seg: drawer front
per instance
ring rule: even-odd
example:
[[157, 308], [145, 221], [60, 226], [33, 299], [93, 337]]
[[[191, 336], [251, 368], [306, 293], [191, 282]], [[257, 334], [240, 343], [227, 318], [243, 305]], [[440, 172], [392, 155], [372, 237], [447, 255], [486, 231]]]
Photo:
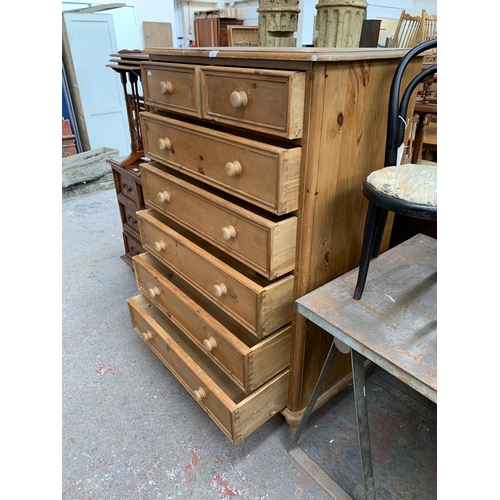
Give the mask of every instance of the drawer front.
[[141, 244], [138, 240], [135, 234], [128, 231], [125, 226], [123, 233], [123, 237], [125, 250], [128, 255], [132, 257], [141, 253], [145, 251]]
[[266, 336], [291, 321], [293, 309], [293, 274], [271, 283], [240, 266], [241, 272], [235, 267], [228, 264], [223, 252], [212, 247], [203, 249], [204, 242], [198, 238], [187, 238], [168, 226], [167, 219], [152, 209], [138, 212], [140, 234], [143, 247], [185, 280], [200, 293], [241, 325], [250, 333], [258, 338]]
[[268, 279], [273, 279], [292, 271], [294, 266], [297, 223], [297, 218], [293, 216], [275, 221], [263, 217], [210, 193], [168, 173], [167, 168], [160, 165], [141, 164], [144, 197], [146, 206], [154, 208], [188, 229], [218, 248], [224, 251]]
[[200, 112], [199, 71], [197, 67], [188, 65], [165, 64], [159, 63], [152, 64], [146, 63], [142, 63], [142, 80], [144, 87], [144, 95], [145, 103], [154, 107], [186, 115], [200, 117]]
[[286, 149], [247, 139], [146, 112], [141, 114], [142, 127], [146, 154], [151, 158], [211, 185], [278, 215], [282, 215], [297, 210], [301, 153], [301, 147]]
[[[251, 337], [237, 325], [223, 319], [216, 309], [200, 297], [166, 267], [149, 254], [141, 254], [133, 258], [136, 278], [139, 290], [145, 295], [162, 311], [177, 328], [193, 341], [195, 345], [215, 363], [247, 394], [261, 386], [271, 378], [289, 366], [290, 326], [280, 330], [258, 345], [256, 339]], [[216, 314], [221, 321], [211, 315], [211, 314]]]
[[284, 371], [248, 397], [241, 391], [215, 366], [207, 360], [203, 359], [188, 340], [183, 338], [174, 325], [154, 306], [144, 296], [140, 295], [127, 300], [133, 328], [171, 372], [181, 383], [231, 441], [235, 444], [239, 442], [287, 405], [289, 370]]
[[142, 189], [141, 184], [137, 182], [131, 174], [129, 175], [124, 174], [114, 169], [113, 170], [113, 174], [116, 191], [117, 195], [121, 195], [133, 202], [133, 204], [139, 208], [141, 208], [143, 204]]
[[125, 204], [120, 204], [120, 210], [122, 217], [123, 222], [129, 229], [135, 233], [139, 234], [138, 218], [136, 213], [137, 209], [129, 206]]
[[305, 90], [305, 72], [297, 72], [270, 70], [262, 70], [239, 68], [228, 68], [207, 66], [200, 68], [203, 118], [220, 123], [228, 124], [251, 130], [291, 139], [297, 139], [302, 137]]

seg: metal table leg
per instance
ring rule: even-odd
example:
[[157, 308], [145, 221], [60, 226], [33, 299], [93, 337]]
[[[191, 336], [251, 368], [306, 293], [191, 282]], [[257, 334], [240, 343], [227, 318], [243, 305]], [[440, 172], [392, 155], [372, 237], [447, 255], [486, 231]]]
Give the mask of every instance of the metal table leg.
[[375, 494], [371, 447], [365, 387], [364, 357], [353, 349], [351, 349], [351, 355], [353, 378], [353, 383], [354, 397], [356, 412], [356, 417], [361, 460], [362, 471], [366, 500], [375, 500]]
[[311, 414], [315, 404], [320, 394], [322, 388], [325, 382], [336, 355], [338, 351], [333, 340], [332, 343], [315, 388], [298, 427], [291, 444], [288, 449], [288, 452], [294, 448], [297, 444]]

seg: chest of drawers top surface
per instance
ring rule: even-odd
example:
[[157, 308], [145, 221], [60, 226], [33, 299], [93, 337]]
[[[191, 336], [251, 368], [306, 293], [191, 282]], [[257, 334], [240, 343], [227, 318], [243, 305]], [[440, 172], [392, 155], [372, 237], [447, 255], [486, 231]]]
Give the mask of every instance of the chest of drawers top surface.
[[179, 58], [184, 62], [201, 58], [207, 58], [210, 64], [232, 61], [232, 64], [239, 65], [245, 61], [253, 61], [252, 64], [257, 66], [259, 62], [269, 61], [275, 64], [281, 61], [297, 63], [364, 60], [400, 58], [407, 53], [409, 49], [393, 48], [386, 48], [382, 50], [377, 48], [309, 48], [304, 47], [298, 48], [272, 47], [219, 47], [215, 49], [199, 47], [201, 48], [178, 49], [170, 48], [143, 48], [143, 53], [148, 55], [150, 61], [164, 61]]

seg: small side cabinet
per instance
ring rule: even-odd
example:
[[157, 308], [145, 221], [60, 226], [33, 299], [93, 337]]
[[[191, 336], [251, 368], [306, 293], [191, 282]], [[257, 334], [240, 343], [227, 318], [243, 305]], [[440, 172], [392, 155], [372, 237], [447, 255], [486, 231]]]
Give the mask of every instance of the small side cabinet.
[[142, 182], [140, 176], [139, 163], [135, 163], [125, 166], [120, 163], [117, 158], [107, 160], [112, 169], [120, 215], [122, 223], [125, 254], [120, 257], [133, 269], [132, 257], [145, 251], [140, 242], [141, 242], [136, 211], [144, 209], [144, 201], [142, 187]]

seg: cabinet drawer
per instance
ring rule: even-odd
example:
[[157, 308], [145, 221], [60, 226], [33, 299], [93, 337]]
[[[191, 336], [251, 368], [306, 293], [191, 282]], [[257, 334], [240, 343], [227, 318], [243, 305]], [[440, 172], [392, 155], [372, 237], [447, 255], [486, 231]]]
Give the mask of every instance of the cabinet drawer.
[[142, 188], [140, 178], [133, 174], [127, 173], [123, 173], [121, 169], [113, 168], [112, 170], [116, 191], [118, 196], [124, 196], [140, 209], [143, 205]]
[[120, 212], [123, 224], [126, 225], [130, 232], [139, 234], [138, 218], [136, 213], [138, 208], [132, 206], [128, 203], [121, 199], [120, 194], [118, 198]]
[[154, 208], [209, 242], [269, 279], [273, 279], [292, 271], [294, 267], [297, 223], [297, 217], [278, 218], [269, 213], [269, 218], [264, 217], [194, 185], [169, 172], [167, 167], [154, 162], [150, 164], [141, 164], [143, 191], [146, 206]]
[[305, 89], [305, 72], [298, 72], [258, 69], [230, 68], [205, 66], [200, 68], [202, 104], [202, 113], [204, 119], [248, 129], [254, 132], [260, 132], [291, 139], [297, 139], [302, 137]]
[[141, 63], [143, 88], [145, 104], [158, 108], [186, 115], [200, 117], [199, 68], [190, 65], [157, 63]]
[[155, 210], [149, 209], [138, 212], [140, 234], [143, 247], [185, 280], [200, 293], [246, 329], [250, 333], [258, 338], [266, 336], [291, 321], [293, 310], [293, 274], [274, 281], [269, 281], [198, 237], [185, 231], [181, 234], [182, 228]]
[[127, 255], [131, 257], [138, 254], [142, 253], [146, 250], [142, 246], [140, 242], [139, 242], [135, 233], [127, 229], [127, 227], [124, 227], [123, 236], [125, 250]]
[[197, 179], [220, 189], [278, 215], [285, 214], [298, 209], [299, 178], [301, 155], [301, 147], [286, 149], [247, 139], [151, 113], [140, 113], [146, 154], [151, 158]]
[[149, 254], [146, 253], [133, 257], [136, 279], [139, 290], [168, 317], [171, 322], [182, 332], [215, 363], [247, 394], [258, 388], [289, 366], [290, 358], [290, 326], [285, 327], [259, 343], [257, 339], [251, 336], [239, 325], [224, 315], [211, 303], [184, 282], [169, 269]]
[[287, 403], [288, 392], [289, 370], [284, 371], [249, 396], [245, 395], [216, 365], [212, 363], [183, 336], [173, 323], [142, 295], [138, 295], [127, 300], [134, 329], [163, 363], [180, 382], [231, 441], [235, 444], [241, 441], [279, 411], [283, 409]]

